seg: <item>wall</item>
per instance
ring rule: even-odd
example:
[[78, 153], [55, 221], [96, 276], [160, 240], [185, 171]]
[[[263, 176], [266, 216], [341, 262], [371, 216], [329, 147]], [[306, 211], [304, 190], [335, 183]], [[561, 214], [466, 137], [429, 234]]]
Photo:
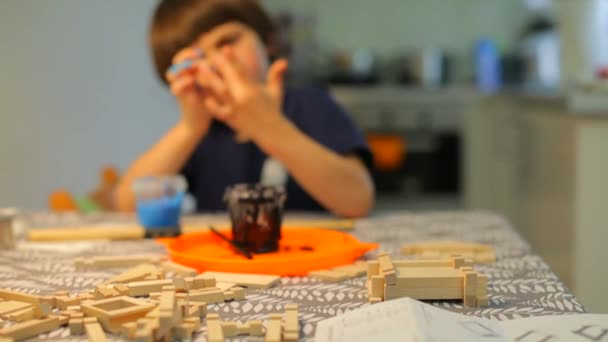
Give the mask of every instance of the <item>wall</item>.
[[529, 16], [520, 0], [459, 0], [455, 1], [437, 0], [381, 0], [377, 1], [361, 0], [309, 0], [305, 1], [291, 0], [263, 0], [264, 4], [272, 11], [276, 12], [287, 9], [310, 15], [316, 16], [318, 25], [317, 36], [322, 47], [342, 49], [370, 48], [382, 57], [389, 56], [404, 50], [428, 47], [440, 47], [455, 56], [458, 69], [457, 79], [463, 79], [472, 75], [471, 53], [475, 40], [482, 36], [487, 36], [495, 39], [501, 48], [511, 48], [517, 35]]
[[0, 5], [0, 52], [0, 207], [11, 206], [45, 208], [48, 194], [59, 187], [66, 187], [78, 194], [83, 194], [96, 184], [98, 168], [105, 163], [112, 163], [125, 168], [131, 159], [154, 141], [177, 116], [173, 101], [154, 78], [146, 46], [146, 31], [154, 0], [125, 1], [121, 0], [88, 1], [78, 0], [1, 0]]
[[[108, 162], [123, 168], [139, 153], [156, 140], [177, 117], [174, 101], [154, 78], [146, 46], [146, 29], [155, 0], [52, 0], [1, 0], [0, 5], [0, 165], [0, 206], [16, 206], [28, 208], [45, 208], [48, 194], [61, 187], [66, 187], [76, 194], [83, 194], [95, 185], [99, 167]], [[273, 11], [290, 7], [318, 14], [318, 37], [322, 45], [349, 49], [367, 46], [385, 55], [403, 48], [441, 45], [466, 57], [474, 39], [481, 34], [492, 36], [503, 46], [508, 45], [518, 24], [524, 17], [518, 1], [488, 0], [462, 0], [456, 1], [434, 0], [336, 0], [326, 1], [264, 0]]]

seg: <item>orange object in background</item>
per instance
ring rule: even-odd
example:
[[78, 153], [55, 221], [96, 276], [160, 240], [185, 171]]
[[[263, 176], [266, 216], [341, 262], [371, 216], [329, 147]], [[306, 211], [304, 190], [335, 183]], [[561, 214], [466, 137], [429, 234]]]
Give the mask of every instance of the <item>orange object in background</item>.
[[111, 166], [104, 166], [101, 171], [100, 174], [100, 183], [101, 185], [110, 186], [114, 186], [118, 185], [120, 175], [118, 171], [115, 167]]
[[404, 162], [406, 155], [406, 139], [400, 135], [394, 134], [377, 134], [371, 133], [367, 135], [367, 140], [374, 158], [374, 165], [377, 170], [382, 171], [392, 171], [398, 169]]
[[[231, 245], [218, 237], [210, 231], [184, 234], [176, 238], [166, 238], [156, 240], [166, 246], [172, 261], [194, 268], [201, 272], [208, 271], [278, 275], [285, 276], [303, 276], [314, 270], [327, 269], [338, 266], [352, 263], [367, 252], [379, 247], [376, 243], [361, 243], [353, 236], [342, 232], [313, 228], [306, 228], [284, 227], [281, 232], [282, 237], [279, 244], [279, 251], [270, 253], [254, 254], [253, 259], [249, 260], [234, 250]], [[222, 230], [225, 236], [232, 238], [230, 230]]]
[[101, 208], [106, 211], [111, 211], [116, 210], [116, 207], [114, 199], [114, 192], [119, 182], [120, 175], [117, 169], [112, 166], [104, 166], [101, 170], [99, 176], [99, 183], [96, 189], [89, 193], [89, 197]]
[[48, 203], [49, 207], [52, 211], [59, 212], [73, 212], [79, 210], [76, 202], [73, 198], [70, 192], [63, 190], [59, 190], [52, 193], [49, 197]]

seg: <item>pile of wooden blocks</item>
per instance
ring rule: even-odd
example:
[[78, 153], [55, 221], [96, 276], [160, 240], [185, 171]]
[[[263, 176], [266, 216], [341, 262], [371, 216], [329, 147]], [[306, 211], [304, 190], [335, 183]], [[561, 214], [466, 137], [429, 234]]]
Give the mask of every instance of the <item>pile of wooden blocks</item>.
[[[57, 291], [51, 296], [38, 296], [0, 289], [0, 318], [16, 323], [4, 325], [0, 332], [0, 339], [20, 340], [36, 336], [67, 325], [73, 335], [87, 334], [91, 341], [105, 341], [105, 331], [122, 334], [125, 338], [146, 341], [181, 339], [190, 339], [193, 333], [199, 329], [201, 320], [207, 315], [207, 304], [245, 299], [245, 290], [242, 286], [256, 288], [267, 288], [279, 282], [281, 277], [276, 276], [254, 275], [208, 272], [197, 275], [196, 270], [167, 261], [165, 257], [154, 255], [124, 257], [96, 257], [89, 259], [75, 259], [76, 269], [98, 269], [132, 266], [132, 268], [106, 281], [87, 292], [72, 295], [67, 291]], [[255, 322], [240, 328], [245, 332], [258, 333], [260, 326]], [[167, 274], [174, 277], [165, 278]]]
[[249, 321], [245, 323], [239, 323], [227, 321], [220, 321], [219, 314], [208, 314], [206, 319], [207, 323], [208, 342], [223, 342], [226, 338], [240, 335], [259, 336], [265, 336], [265, 342], [294, 342], [298, 340], [299, 334], [298, 308], [297, 304], [286, 304], [284, 314], [278, 313], [269, 314], [267, 323], [266, 332], [264, 333], [262, 321], [257, 320]]
[[409, 297], [422, 300], [463, 300], [465, 306], [484, 306], [488, 305], [487, 287], [488, 277], [474, 271], [471, 266], [472, 262], [459, 256], [452, 257], [448, 259], [428, 260], [408, 260], [394, 261], [386, 254], [380, 254], [376, 261], [368, 261], [367, 285], [369, 302], [373, 303], [403, 297]]

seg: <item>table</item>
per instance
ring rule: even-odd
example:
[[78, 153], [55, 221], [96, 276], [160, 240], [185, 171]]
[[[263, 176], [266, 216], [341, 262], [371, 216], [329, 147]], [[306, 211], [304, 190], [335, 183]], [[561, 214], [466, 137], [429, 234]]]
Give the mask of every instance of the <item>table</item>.
[[[428, 240], [449, 239], [469, 241], [493, 245], [496, 249], [498, 261], [490, 265], [479, 265], [474, 267], [489, 277], [489, 288], [490, 306], [482, 308], [464, 308], [459, 301], [439, 301], [432, 304], [452, 311], [488, 318], [502, 320], [532, 316], [580, 313], [586, 312], [584, 307], [556, 276], [542, 259], [533, 253], [529, 246], [504, 218], [488, 212], [476, 212], [456, 211], [427, 213], [392, 212], [380, 214], [357, 221], [356, 228], [352, 233], [362, 241], [378, 242], [383, 250], [391, 253], [394, 259], [405, 259], [399, 255], [401, 244]], [[112, 241], [57, 243], [42, 243], [20, 242], [16, 250], [0, 252], [0, 287], [42, 295], [61, 289], [84, 291], [120, 272], [119, 270], [77, 272], [73, 265], [73, 258], [80, 256], [113, 255], [151, 253], [164, 253], [164, 247], [149, 240], [135, 241]], [[316, 322], [367, 305], [367, 296], [364, 277], [346, 281], [338, 284], [326, 283], [307, 277], [283, 278], [279, 286], [264, 290], [248, 290], [246, 300], [208, 306], [208, 312], [218, 312], [223, 320], [238, 320], [265, 319], [268, 313], [283, 312], [283, 305], [296, 302], [300, 308], [301, 337], [305, 340], [313, 340]], [[38, 214], [24, 217], [24, 224], [31, 226], [65, 223], [107, 223], [134, 220], [130, 217], [106, 215], [58, 217], [52, 214]], [[70, 335], [66, 328], [38, 338], [43, 339], [63, 340]], [[204, 334], [197, 334], [195, 341], [205, 341]], [[201, 332], [207, 330], [203, 321]]]

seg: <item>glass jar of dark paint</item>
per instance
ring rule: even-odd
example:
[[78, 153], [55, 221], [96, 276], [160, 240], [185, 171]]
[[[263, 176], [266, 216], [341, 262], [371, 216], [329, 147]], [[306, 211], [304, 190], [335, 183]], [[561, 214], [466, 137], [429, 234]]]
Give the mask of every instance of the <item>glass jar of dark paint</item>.
[[226, 189], [224, 200], [227, 204], [231, 222], [233, 241], [243, 248], [255, 253], [265, 253], [277, 251], [279, 247], [279, 241], [281, 237], [281, 227], [284, 203], [286, 199], [286, 193], [282, 187], [268, 186], [257, 184], [238, 184]]

